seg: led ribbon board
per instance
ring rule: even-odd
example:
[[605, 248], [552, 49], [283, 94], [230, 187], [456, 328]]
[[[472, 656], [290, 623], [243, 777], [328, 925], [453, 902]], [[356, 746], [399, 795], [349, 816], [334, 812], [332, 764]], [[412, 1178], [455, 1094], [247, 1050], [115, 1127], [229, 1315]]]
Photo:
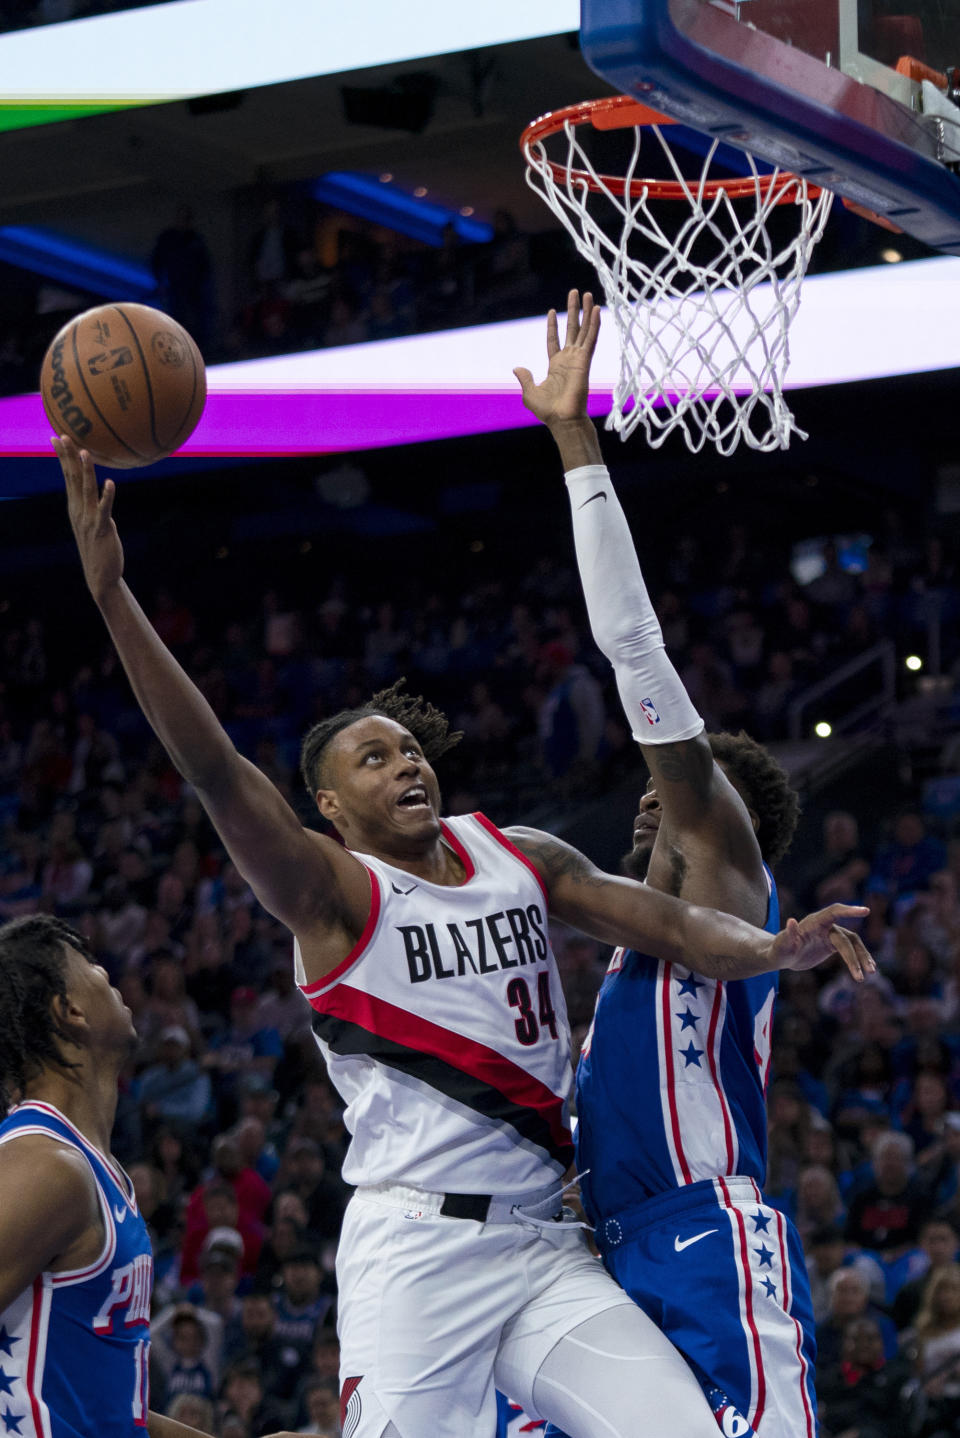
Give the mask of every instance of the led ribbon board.
[[324, 75], [371, 68], [417, 58], [527, 40], [578, 29], [578, 0], [485, 0], [483, 5], [438, 5], [435, 0], [359, 0], [353, 5], [338, 6], [303, 0], [174, 0], [166, 4], [17, 31], [0, 36], [0, 73], [3, 77], [0, 130]]
[[[537, 423], [522, 404], [511, 368], [520, 363], [540, 375], [545, 370], [543, 316], [528, 319], [217, 366], [208, 370], [208, 400], [201, 423], [180, 453], [187, 456], [285, 456], [359, 450], [517, 428]], [[960, 367], [960, 258], [945, 257], [809, 277], [791, 334], [791, 358], [786, 387], [796, 389]], [[50, 431], [37, 394], [0, 399], [0, 456], [48, 456]], [[614, 326], [604, 326], [592, 368], [590, 413], [606, 414], [619, 362]], [[51, 487], [58, 481], [51, 465]]]

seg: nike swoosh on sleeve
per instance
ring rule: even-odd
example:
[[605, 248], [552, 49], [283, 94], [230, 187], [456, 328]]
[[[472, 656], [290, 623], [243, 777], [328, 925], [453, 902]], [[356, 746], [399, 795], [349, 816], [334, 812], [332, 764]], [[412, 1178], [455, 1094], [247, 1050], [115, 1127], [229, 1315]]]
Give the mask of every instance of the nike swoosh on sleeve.
[[598, 491], [581, 504], [578, 508], [582, 508], [597, 498], [602, 498], [605, 503], [608, 497], [606, 492], [602, 491]]

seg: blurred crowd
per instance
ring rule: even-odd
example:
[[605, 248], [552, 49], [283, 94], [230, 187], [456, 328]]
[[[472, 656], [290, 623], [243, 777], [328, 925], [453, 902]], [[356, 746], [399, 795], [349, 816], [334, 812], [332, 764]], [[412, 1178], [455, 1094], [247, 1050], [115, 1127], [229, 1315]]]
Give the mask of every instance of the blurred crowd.
[[[157, 1270], [153, 1384], [155, 1406], [205, 1432], [247, 1438], [279, 1429], [338, 1435], [335, 1250], [347, 1193], [339, 1177], [346, 1138], [341, 1109], [312, 1039], [309, 1007], [294, 986], [289, 934], [263, 911], [223, 851], [198, 802], [151, 739], [92, 610], [83, 640], [54, 648], [50, 636], [68, 622], [52, 585], [47, 610], [0, 607], [0, 919], [45, 910], [72, 922], [96, 948], [133, 1012], [141, 1044], [124, 1075], [114, 1142], [152, 1229]], [[880, 972], [856, 990], [838, 970], [784, 977], [773, 1051], [769, 1195], [796, 1220], [807, 1248], [821, 1344], [818, 1376], [826, 1435], [884, 1438], [955, 1433], [960, 1422], [960, 800], [948, 741], [934, 807], [912, 792], [874, 828], [841, 808], [826, 815], [822, 843], [790, 870], [786, 912], [854, 898], [870, 905], [864, 933]], [[258, 586], [253, 558], [243, 591], [203, 601], [218, 572], [198, 574], [188, 595], [160, 589], [146, 603], [156, 630], [189, 669], [238, 744], [315, 823], [296, 771], [298, 738], [312, 721], [405, 674], [466, 733], [441, 770], [451, 811], [487, 807], [497, 822], [516, 820], [545, 791], [573, 804], [636, 772], [636, 754], [584, 621], [572, 570], [555, 559], [527, 559], [522, 576], [426, 594], [411, 568], [371, 579], [330, 577], [313, 603]], [[861, 573], [850, 572], [827, 544], [820, 573], [801, 586], [776, 555], [737, 530], [723, 546], [687, 535], [656, 559], [656, 594], [668, 646], [710, 727], [748, 727], [764, 740], [782, 733], [786, 694], [869, 643], [874, 635], [920, 633], [933, 591], [949, 614], [960, 600], [953, 557], [938, 543], [879, 536]], [[554, 935], [576, 1042], [583, 1038], [607, 958], [596, 943], [560, 929]]]
[[[171, 314], [192, 334], [208, 363], [332, 347], [525, 316], [546, 308], [571, 282], [571, 262], [554, 234], [524, 235], [508, 210], [494, 214], [489, 242], [463, 242], [451, 221], [436, 247], [317, 204], [294, 187], [289, 193], [270, 196], [246, 226], [248, 238], [233, 262], [215, 258], [189, 207], [183, 205], [158, 235], [148, 257], [157, 287], [149, 302]], [[44, 351], [56, 331], [73, 316], [102, 299], [5, 265], [0, 266], [0, 312], [5, 317], [0, 353], [0, 394], [34, 388]]]

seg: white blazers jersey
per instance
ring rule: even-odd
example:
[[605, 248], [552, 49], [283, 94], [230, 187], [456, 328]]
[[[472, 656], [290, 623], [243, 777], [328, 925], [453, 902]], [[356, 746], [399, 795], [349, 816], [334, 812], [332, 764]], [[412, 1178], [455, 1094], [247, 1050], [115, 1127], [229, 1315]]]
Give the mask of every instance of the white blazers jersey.
[[331, 1078], [346, 1103], [345, 1122], [352, 1137], [342, 1176], [352, 1186], [397, 1182], [436, 1192], [513, 1194], [548, 1186], [573, 1160], [568, 1104], [572, 1081], [569, 1028], [558, 972], [548, 939], [546, 891], [534, 867], [487, 818], [478, 813], [442, 821], [443, 838], [465, 866], [465, 882], [453, 887], [428, 882], [372, 856], [357, 854], [371, 876], [371, 909], [365, 929], [353, 951], [321, 982], [307, 983], [298, 946], [295, 951], [298, 982], [313, 1008], [313, 1027]]

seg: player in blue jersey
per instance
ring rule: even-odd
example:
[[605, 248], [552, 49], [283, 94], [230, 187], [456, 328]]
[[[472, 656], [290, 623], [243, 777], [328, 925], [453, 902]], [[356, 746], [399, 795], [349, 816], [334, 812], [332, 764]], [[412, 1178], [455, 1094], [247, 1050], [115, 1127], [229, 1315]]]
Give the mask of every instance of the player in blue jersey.
[[[700, 1379], [725, 1438], [815, 1438], [813, 1315], [800, 1241], [792, 1225], [762, 1199], [766, 1157], [765, 1093], [777, 975], [722, 983], [632, 950], [615, 950], [577, 1072], [578, 1158], [584, 1202], [604, 1264], [682, 1352]], [[774, 929], [780, 926], [776, 891], [768, 868], [788, 847], [796, 821], [797, 799], [773, 758], [746, 736], [708, 735], [666, 653], [623, 512], [614, 493], [586, 407], [590, 364], [600, 324], [591, 296], [569, 295], [565, 343], [560, 346], [556, 313], [548, 316], [548, 375], [539, 386], [527, 370], [516, 370], [526, 405], [548, 426], [560, 450], [569, 491], [578, 561], [594, 637], [613, 665], [622, 703], [650, 771], [625, 868], [649, 886]]]
[[30, 916], [0, 926], [0, 1114], [0, 1230], [0, 1432], [22, 1438], [133, 1438], [147, 1430], [150, 1438], [201, 1438], [197, 1430], [148, 1410], [148, 1377], [152, 1258], [150, 1240], [129, 1179], [110, 1154], [109, 1145], [117, 1099], [117, 1077], [138, 1042], [130, 1013], [81, 938], [63, 923], [47, 916]]

